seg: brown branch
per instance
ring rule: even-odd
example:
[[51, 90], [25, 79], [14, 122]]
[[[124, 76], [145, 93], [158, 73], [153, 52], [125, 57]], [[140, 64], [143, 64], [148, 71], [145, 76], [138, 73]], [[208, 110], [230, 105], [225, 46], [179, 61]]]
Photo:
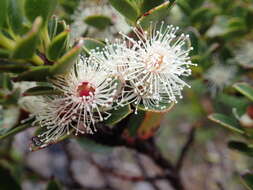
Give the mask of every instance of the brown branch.
[[179, 172], [180, 171], [182, 167], [187, 154], [188, 153], [190, 148], [194, 141], [195, 133], [196, 130], [195, 127], [192, 127], [188, 135], [186, 143], [184, 145], [181, 150], [178, 160], [176, 164], [176, 170]]

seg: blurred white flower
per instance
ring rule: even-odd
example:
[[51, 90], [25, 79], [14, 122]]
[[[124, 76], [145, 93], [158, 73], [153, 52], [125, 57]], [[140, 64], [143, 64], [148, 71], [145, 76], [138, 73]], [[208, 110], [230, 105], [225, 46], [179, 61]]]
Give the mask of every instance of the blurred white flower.
[[242, 45], [234, 52], [236, 56], [235, 55], [235, 60], [242, 66], [246, 68], [252, 68], [253, 66], [253, 42], [244, 42], [246, 43], [242, 43]]
[[224, 87], [229, 86], [232, 82], [232, 81], [235, 76], [237, 70], [235, 66], [218, 64], [214, 64], [211, 68], [210, 67], [204, 77], [208, 82], [209, 87], [211, 94], [212, 97], [215, 97], [217, 94], [218, 93], [223, 90]]
[[[124, 17], [120, 15], [117, 11], [108, 4], [107, 1], [81, 1], [81, 2], [78, 8], [74, 13], [71, 18], [72, 18], [73, 22], [71, 25], [71, 37], [72, 41], [77, 38], [81, 37], [86, 31], [87, 33], [88, 31], [87, 36], [99, 38], [103, 39], [106, 38], [112, 39], [111, 38], [120, 31], [127, 32], [131, 29], [130, 28], [126, 22], [125, 23]], [[89, 17], [90, 16], [105, 16], [112, 20], [111, 21], [111, 26], [110, 26], [105, 29], [99, 29], [94, 27], [90, 25], [85, 22], [85, 18]]]
[[182, 98], [181, 92], [184, 86], [191, 87], [186, 83], [184, 82], [183, 77], [188, 76], [191, 74], [190, 66], [196, 65], [190, 61], [189, 53], [192, 49], [189, 43], [189, 36], [184, 34], [177, 35], [178, 27], [173, 27], [172, 25], [166, 26], [162, 23], [159, 29], [152, 27], [149, 32], [139, 28], [135, 28], [133, 29], [138, 39], [138, 42], [125, 35], [123, 36], [132, 42], [136, 51], [135, 55], [128, 55], [131, 56], [137, 56], [135, 60], [129, 63], [130, 71], [130, 75], [128, 75], [129, 85], [129, 89], [134, 89], [127, 92], [126, 96], [130, 96], [136, 105], [143, 104], [145, 108], [155, 108], [164, 109], [164, 106], [159, 106], [162, 104], [167, 104], [170, 102], [177, 102], [176, 97]]
[[112, 109], [113, 100], [116, 96], [118, 85], [115, 80], [99, 67], [95, 61], [91, 59], [81, 57], [79, 61], [71, 71], [65, 75], [59, 76], [52, 82], [55, 88], [62, 92], [62, 96], [37, 97], [30, 102], [29, 101], [24, 104], [27, 110], [36, 116], [34, 124], [38, 124], [47, 129], [39, 136], [42, 142], [47, 143], [54, 141], [66, 134], [69, 134], [71, 129], [75, 129], [76, 135], [79, 133], [93, 133], [95, 130], [95, 123], [106, 119], [111, 115], [106, 111]]

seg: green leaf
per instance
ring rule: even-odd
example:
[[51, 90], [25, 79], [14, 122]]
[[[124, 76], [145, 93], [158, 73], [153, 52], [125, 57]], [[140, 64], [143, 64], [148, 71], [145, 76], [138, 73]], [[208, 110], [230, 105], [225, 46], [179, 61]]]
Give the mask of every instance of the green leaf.
[[23, 1], [21, 0], [9, 0], [8, 13], [8, 24], [10, 27], [14, 32], [14, 33], [21, 34], [21, 33], [23, 26], [22, 27], [23, 21], [23, 10], [22, 12], [23, 5]]
[[54, 179], [52, 181], [51, 179], [47, 185], [47, 186], [46, 190], [61, 190], [62, 188], [60, 185], [60, 183]]
[[0, 72], [8, 72], [17, 73], [21, 73], [28, 70], [30, 67], [26, 65], [22, 64], [23, 65], [14, 63], [8, 63], [4, 64], [2, 61], [0, 64]]
[[237, 141], [231, 141], [228, 143], [228, 147], [232, 149], [236, 150], [248, 156], [253, 157], [253, 147], [251, 147], [245, 143]]
[[0, 88], [9, 90], [10, 92], [13, 88], [13, 87], [10, 77], [7, 73], [0, 73]]
[[9, 0], [1, 0], [0, 3], [1, 10], [0, 13], [0, 29], [1, 29], [6, 20], [7, 14], [7, 9]]
[[153, 1], [147, 0], [143, 0], [142, 4], [141, 5], [141, 12], [144, 13], [152, 9], [153, 8], [158, 6], [162, 4], [163, 2], [164, 4], [164, 0], [157, 0]]
[[9, 50], [0, 48], [0, 58], [9, 58], [10, 54], [10, 51]]
[[137, 135], [138, 129], [141, 124], [142, 123], [145, 116], [145, 112], [143, 111], [138, 111], [138, 114], [131, 114], [128, 121], [126, 125], [127, 125], [127, 131], [128, 131], [130, 136], [133, 137], [135, 137]]
[[25, 72], [20, 74], [16, 79], [18, 81], [24, 80], [27, 81], [44, 81], [48, 78], [47, 77], [51, 76], [50, 69], [52, 67], [48, 66], [36, 66], [38, 67], [34, 67]]
[[155, 22], [160, 21], [165, 18], [169, 14], [169, 10], [172, 6], [173, 5], [175, 0], [170, 0], [152, 9], [145, 13], [138, 19], [137, 24], [140, 24], [143, 29], [147, 29], [150, 25], [151, 22]]
[[253, 89], [249, 84], [245, 83], [235, 83], [233, 86], [234, 88], [245, 96], [252, 101], [253, 101]]
[[33, 96], [48, 95], [57, 95], [61, 94], [61, 92], [57, 90], [52, 87], [46, 86], [37, 86], [32, 88], [31, 88], [27, 90], [22, 94], [25, 96]]
[[28, 123], [26, 123], [12, 128], [8, 130], [5, 130], [4, 133], [1, 133], [0, 138], [0, 140], [2, 140], [6, 138], [14, 135], [27, 129], [33, 126], [31, 124], [30, 122]]
[[93, 50], [98, 50], [98, 51], [103, 49], [105, 46], [105, 44], [100, 41], [90, 38], [84, 38], [83, 41], [83, 49], [86, 54], [90, 54], [90, 51]]
[[83, 46], [83, 42], [85, 42], [81, 39], [75, 46], [64, 55], [54, 64], [50, 70], [50, 71], [53, 75], [58, 74], [62, 74], [68, 71], [75, 63], [75, 59], [77, 58], [81, 51]]
[[20, 190], [22, 189], [20, 185], [17, 181], [13, 176], [10, 171], [6, 168], [0, 165], [0, 177], [1, 181], [0, 185], [0, 189], [5, 190]]
[[230, 130], [231, 130], [240, 134], [244, 134], [244, 132], [242, 128], [241, 128], [237, 122], [229, 117], [222, 114], [216, 113], [209, 115], [208, 118], [213, 121], [229, 129]]
[[48, 59], [52, 61], [56, 61], [58, 58], [64, 54], [67, 48], [68, 43], [69, 31], [70, 30], [65, 30], [65, 31], [61, 33], [54, 37], [47, 50], [47, 54], [46, 54]]
[[12, 54], [12, 58], [19, 59], [28, 59], [32, 58], [36, 50], [36, 47], [39, 41], [39, 35], [40, 29], [42, 22], [42, 20], [39, 16], [34, 22], [34, 23], [30, 32], [23, 37], [23, 38], [19, 40], [15, 46]]
[[251, 173], [248, 173], [241, 175], [241, 179], [244, 186], [249, 190], [253, 190], [253, 174]]
[[77, 141], [81, 147], [85, 149], [85, 150], [90, 152], [93, 153], [108, 154], [112, 152], [113, 148], [111, 147], [96, 143], [96, 142], [85, 137], [80, 137], [82, 138], [78, 138]]
[[104, 123], [107, 125], [114, 125], [119, 122], [123, 119], [127, 117], [128, 115], [132, 113], [132, 111], [130, 105], [126, 105], [126, 106], [118, 108], [119, 109], [115, 109], [109, 113], [113, 114], [106, 120], [105, 121]]
[[56, 7], [58, 0], [25, 0], [25, 4], [24, 5], [25, 9], [25, 13], [28, 19], [32, 22], [34, 21], [36, 17], [40, 16], [43, 18], [43, 22], [46, 23], [51, 15], [52, 15], [54, 10]]
[[138, 12], [134, 6], [127, 0], [109, 0], [109, 1], [114, 8], [124, 16], [128, 19], [134, 22], [137, 20], [138, 16]]
[[103, 30], [112, 24], [112, 22], [110, 18], [106, 16], [102, 15], [91, 15], [93, 16], [89, 16], [84, 19], [84, 22], [87, 24], [100, 30]]

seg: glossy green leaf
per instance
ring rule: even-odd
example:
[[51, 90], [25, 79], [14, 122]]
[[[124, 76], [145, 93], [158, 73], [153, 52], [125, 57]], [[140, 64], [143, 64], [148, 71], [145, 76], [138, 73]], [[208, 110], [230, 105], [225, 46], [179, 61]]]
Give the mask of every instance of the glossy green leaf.
[[114, 125], [119, 122], [123, 119], [127, 117], [128, 115], [132, 113], [132, 111], [130, 105], [126, 105], [128, 106], [121, 107], [110, 112], [112, 114], [107, 120], [106, 119], [104, 123], [107, 125]]
[[241, 175], [241, 179], [243, 184], [245, 187], [246, 188], [249, 190], [253, 190], [253, 174], [251, 173], [248, 173]]
[[241, 134], [244, 134], [244, 131], [243, 130], [236, 121], [231, 118], [227, 116], [222, 114], [215, 113], [210, 115], [209, 116], [208, 118], [213, 121], [227, 128], [228, 128], [228, 129]]
[[93, 50], [102, 50], [105, 46], [105, 44], [100, 41], [90, 38], [84, 38], [83, 41], [83, 49], [86, 54], [90, 54], [90, 51]]
[[34, 22], [34, 23], [30, 32], [23, 37], [23, 38], [19, 40], [15, 46], [12, 54], [12, 58], [19, 59], [28, 59], [32, 58], [36, 50], [36, 47], [39, 41], [39, 37], [40, 29], [42, 22], [42, 20], [39, 16]]
[[14, 32], [14, 33], [21, 34], [21, 33], [23, 26], [22, 27], [23, 21], [23, 13], [22, 9], [23, 4], [23, 0], [9, 0], [8, 9], [8, 24], [10, 27]]
[[47, 58], [51, 61], [55, 61], [66, 52], [66, 51], [68, 44], [69, 30], [67, 30], [63, 32], [54, 37], [47, 50]]
[[81, 147], [85, 149], [87, 151], [92, 152], [90, 153], [95, 153], [108, 154], [112, 152], [113, 148], [111, 147], [96, 143], [96, 142], [92, 140], [85, 137], [80, 137], [82, 138], [78, 138], [77, 141]]
[[112, 22], [110, 18], [106, 16], [102, 15], [91, 15], [93, 16], [89, 16], [84, 19], [84, 22], [87, 24], [100, 30], [103, 30], [112, 24]]
[[151, 22], [155, 22], [160, 21], [165, 18], [169, 14], [169, 10], [172, 6], [173, 5], [175, 0], [170, 0], [152, 9], [145, 13], [138, 19], [137, 23], [141, 25], [143, 29], [147, 29], [150, 25]]
[[52, 15], [54, 10], [56, 7], [58, 0], [25, 0], [24, 6], [25, 8], [25, 13], [28, 19], [32, 22], [34, 21], [36, 17], [41, 16], [43, 19], [44, 24], [46, 21], [47, 23], [48, 18]]
[[236, 108], [241, 109], [241, 108], [246, 110], [246, 107], [249, 105], [250, 101], [244, 97], [238, 97], [230, 95], [224, 93], [222, 94], [221, 94], [217, 97], [218, 101], [232, 108]]
[[136, 8], [127, 0], [109, 0], [109, 1], [114, 8], [124, 16], [128, 19], [134, 22], [137, 20], [138, 16], [138, 12]]
[[1, 190], [20, 190], [22, 189], [20, 185], [17, 181], [13, 176], [11, 173], [11, 171], [4, 167], [0, 165], [0, 176], [1, 180], [0, 187]]
[[9, 0], [1, 0], [0, 3], [1, 10], [0, 13], [0, 29], [1, 29], [3, 25], [7, 19], [6, 20], [7, 15], [7, 11], [8, 5]]
[[50, 71], [53, 75], [58, 74], [62, 74], [66, 72], [75, 64], [75, 60], [79, 55], [82, 49], [84, 40], [83, 42], [82, 38], [75, 46], [64, 55], [54, 64], [50, 70]]
[[253, 86], [252, 88], [249, 84], [245, 83], [235, 83], [233, 86], [234, 88], [245, 96], [252, 101], [253, 101]]
[[46, 190], [61, 190], [62, 188], [60, 184], [57, 180], [53, 179], [52, 180], [51, 179], [47, 185], [47, 186]]
[[235, 141], [231, 141], [228, 143], [228, 147], [232, 149], [236, 150], [248, 156], [253, 157], [253, 147], [250, 146], [243, 142]]
[[51, 75], [50, 70], [50, 66], [38, 66], [33, 68], [32, 68], [25, 72], [20, 74], [17, 78], [16, 80], [19, 81], [23, 80], [28, 81], [44, 81]]
[[158, 6], [162, 4], [163, 2], [164, 4], [164, 0], [157, 0], [153, 1], [147, 0], [143, 0], [142, 4], [141, 5], [141, 12], [144, 13], [152, 9], [153, 8]]
[[22, 94], [25, 96], [33, 96], [48, 95], [57, 95], [61, 94], [61, 92], [57, 90], [52, 87], [46, 86], [37, 86], [32, 88], [31, 88], [27, 90]]

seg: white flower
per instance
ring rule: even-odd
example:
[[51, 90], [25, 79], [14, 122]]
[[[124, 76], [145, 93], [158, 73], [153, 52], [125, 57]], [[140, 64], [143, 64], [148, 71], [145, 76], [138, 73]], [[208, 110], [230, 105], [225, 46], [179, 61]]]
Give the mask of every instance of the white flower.
[[101, 67], [102, 67], [109, 73], [120, 78], [123, 82], [129, 79], [129, 77], [127, 76], [133, 75], [129, 72], [134, 68], [130, 67], [132, 68], [129, 67], [134, 65], [130, 63], [138, 61], [137, 56], [137, 52], [136, 54], [135, 48], [130, 48], [126, 41], [121, 39], [117, 39], [112, 43], [110, 43], [107, 38], [106, 41], [106, 46], [101, 50], [103, 51], [96, 51], [98, 50], [91, 51], [91, 55], [90, 56], [91, 58], [96, 60], [101, 63]]
[[[111, 38], [115, 35], [120, 31], [126, 32], [130, 30], [130, 28], [126, 22], [125, 21], [123, 16], [122, 16], [105, 1], [94, 1], [84, 2], [82, 1], [79, 6], [79, 7], [74, 13], [71, 18], [72, 18], [73, 22], [70, 27], [72, 32], [71, 33], [72, 37], [70, 38], [73, 40], [80, 37], [86, 32], [88, 32], [87, 35], [91, 37], [102, 38], [102, 39], [107, 38]], [[111, 19], [112, 25], [108, 27], [104, 30], [100, 30], [85, 23], [85, 18], [89, 17], [90, 16], [95, 16], [93, 15], [105, 16]]]
[[[71, 129], [75, 129], [76, 135], [79, 133], [93, 133], [96, 129], [95, 124], [108, 118], [111, 114], [106, 111], [112, 109], [114, 99], [116, 96], [118, 85], [114, 79], [98, 66], [97, 62], [91, 59], [82, 57], [75, 66], [68, 74], [57, 77], [53, 82], [54, 87], [63, 93], [61, 96], [57, 96], [39, 97], [34, 104], [30, 103], [32, 106], [27, 106], [29, 111], [31, 109], [36, 117], [34, 124], [39, 123], [42, 127], [46, 127], [46, 130], [39, 136], [42, 142], [47, 143], [54, 141], [66, 134], [69, 134]], [[38, 106], [37, 110], [35, 106]]]
[[235, 53], [236, 57], [235, 55], [235, 60], [241, 65], [246, 68], [252, 68], [253, 66], [253, 42], [244, 42], [246, 43], [242, 43], [241, 47], [236, 50]]
[[214, 97], [221, 91], [223, 90], [223, 88], [231, 84], [232, 82], [232, 80], [235, 76], [236, 72], [236, 68], [233, 66], [228, 66], [220, 64], [216, 64], [209, 68], [208, 70], [204, 77], [208, 82], [209, 87], [211, 92], [211, 96]]
[[154, 27], [148, 32], [138, 28], [133, 29], [138, 39], [138, 42], [125, 35], [123, 36], [132, 42], [136, 52], [134, 56], [138, 57], [133, 61], [129, 62], [130, 75], [128, 75], [129, 85], [129, 90], [124, 96], [129, 96], [136, 105], [143, 104], [145, 108], [155, 108], [164, 109], [164, 106], [159, 106], [162, 104], [167, 104], [170, 102], [177, 102], [176, 97], [182, 98], [181, 92], [184, 86], [191, 87], [183, 81], [182, 77], [189, 76], [191, 72], [190, 66], [194, 65], [190, 60], [189, 53], [192, 49], [189, 44], [189, 36], [183, 34], [177, 35], [178, 28], [171, 25], [165, 27], [163, 22], [158, 30]]

